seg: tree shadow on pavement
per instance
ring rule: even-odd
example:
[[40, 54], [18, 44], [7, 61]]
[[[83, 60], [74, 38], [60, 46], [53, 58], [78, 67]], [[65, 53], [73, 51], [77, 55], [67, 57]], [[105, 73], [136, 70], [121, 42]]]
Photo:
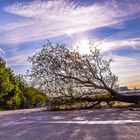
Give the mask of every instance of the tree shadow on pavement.
[[[113, 125], [114, 124], [81, 124], [55, 123], [55, 121], [70, 121], [68, 120], [75, 121], [79, 120], [81, 121], [85, 120], [91, 121], [95, 121], [99, 120], [103, 121], [108, 120], [117, 120], [134, 119], [138, 120], [139, 118], [139, 112], [135, 112], [129, 111], [125, 109], [117, 110], [112, 109], [110, 110], [99, 110], [93, 111], [89, 110], [81, 111], [72, 111], [50, 112], [40, 112], [21, 114], [16, 114], [0, 115], [0, 140], [29, 140], [83, 140], [133, 140], [139, 140], [140, 138], [139, 124], [125, 124], [121, 125], [117, 124]], [[48, 123], [46, 122], [51, 122], [49, 121], [53, 121], [53, 123]]]

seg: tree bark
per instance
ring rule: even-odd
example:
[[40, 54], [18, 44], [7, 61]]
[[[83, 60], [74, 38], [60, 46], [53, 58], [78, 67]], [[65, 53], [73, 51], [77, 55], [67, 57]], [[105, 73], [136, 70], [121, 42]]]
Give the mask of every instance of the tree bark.
[[118, 94], [116, 95], [116, 99], [119, 101], [131, 103], [138, 103], [140, 100], [140, 93], [133, 94], [127, 93], [128, 94], [121, 93], [123, 94]]
[[140, 93], [134, 94], [136, 95], [128, 93], [126, 94], [122, 93], [121, 95], [121, 93], [117, 93], [115, 96], [106, 98], [105, 97], [101, 98], [86, 97], [76, 98], [75, 97], [75, 101], [84, 101], [93, 102], [98, 101], [103, 102], [103, 101], [107, 102], [114, 101], [118, 101], [131, 103], [135, 103], [135, 104], [139, 102], [140, 100]]
[[110, 93], [113, 98], [114, 96], [113, 100], [124, 102], [133, 103], [138, 103], [140, 100], [140, 93], [132, 93], [134, 94], [128, 93], [123, 94], [125, 93], [118, 93], [114, 90], [112, 88], [106, 87], [104, 88]]

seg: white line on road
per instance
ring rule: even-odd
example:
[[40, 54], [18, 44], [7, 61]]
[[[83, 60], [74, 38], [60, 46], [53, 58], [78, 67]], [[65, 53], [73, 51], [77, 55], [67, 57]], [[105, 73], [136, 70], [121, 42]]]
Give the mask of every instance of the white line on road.
[[49, 121], [45, 123], [54, 124], [120, 124], [135, 123], [140, 123], [140, 120], [112, 120], [108, 121]]

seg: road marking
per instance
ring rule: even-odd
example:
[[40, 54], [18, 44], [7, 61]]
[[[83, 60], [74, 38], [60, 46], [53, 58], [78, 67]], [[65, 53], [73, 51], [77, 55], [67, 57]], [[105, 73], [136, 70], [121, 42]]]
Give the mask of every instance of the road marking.
[[120, 124], [135, 123], [140, 123], [140, 120], [112, 120], [108, 121], [49, 121], [45, 123], [54, 124]]

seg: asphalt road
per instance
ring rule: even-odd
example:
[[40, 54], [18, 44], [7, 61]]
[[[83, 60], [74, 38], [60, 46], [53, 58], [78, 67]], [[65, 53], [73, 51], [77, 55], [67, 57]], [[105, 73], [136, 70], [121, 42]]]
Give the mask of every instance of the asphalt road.
[[129, 111], [125, 109], [117, 109], [103, 110], [89, 111], [85, 110], [79, 111], [65, 111], [59, 112], [55, 111], [55, 112], [42, 111], [38, 110], [28, 110], [16, 111], [0, 112], [0, 140], [140, 140], [140, 111]]

